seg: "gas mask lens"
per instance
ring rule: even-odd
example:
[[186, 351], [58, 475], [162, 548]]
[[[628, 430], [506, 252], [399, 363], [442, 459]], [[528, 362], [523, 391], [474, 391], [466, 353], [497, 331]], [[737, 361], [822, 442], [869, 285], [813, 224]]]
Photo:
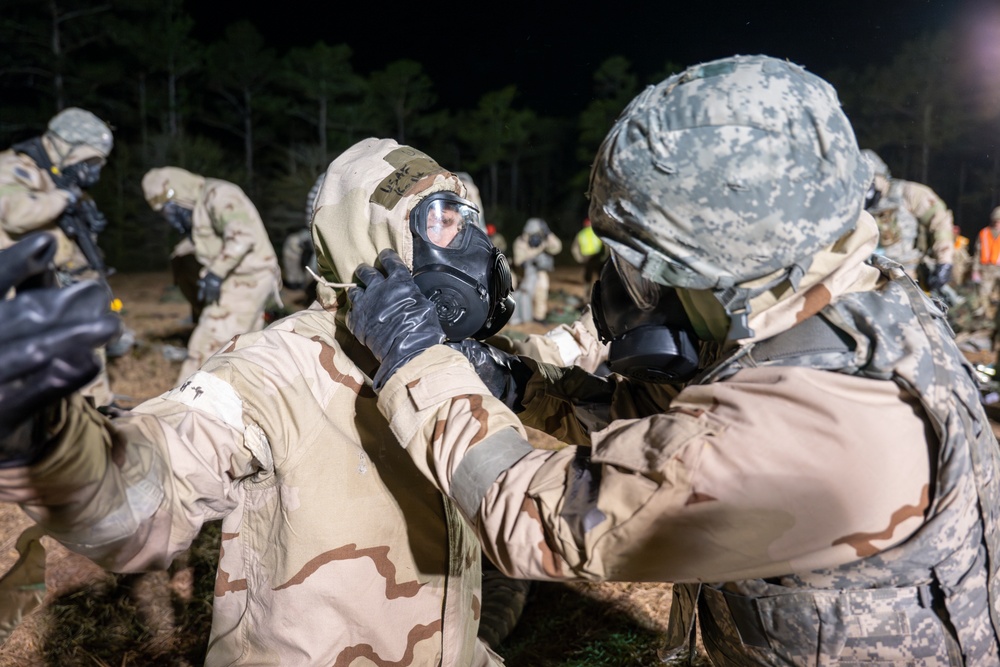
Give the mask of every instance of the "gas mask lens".
[[467, 230], [471, 227], [479, 226], [479, 212], [472, 206], [462, 202], [441, 198], [432, 198], [422, 203], [421, 217], [423, 221], [423, 230], [426, 240], [436, 247], [453, 249], [463, 247]]
[[641, 310], [652, 310], [658, 305], [661, 291], [658, 284], [644, 277], [640, 270], [616, 253], [612, 252], [611, 257], [614, 268], [634, 304]]

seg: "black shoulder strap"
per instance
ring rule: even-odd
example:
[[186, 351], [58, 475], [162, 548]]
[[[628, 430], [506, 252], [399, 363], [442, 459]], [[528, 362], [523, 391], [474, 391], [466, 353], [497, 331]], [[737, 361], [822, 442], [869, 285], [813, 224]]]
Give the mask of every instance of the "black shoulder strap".
[[822, 316], [817, 314], [810, 317], [790, 329], [755, 344], [747, 356], [758, 364], [795, 358], [810, 355], [829, 353], [845, 353], [855, 350], [856, 344], [850, 336], [830, 323]]

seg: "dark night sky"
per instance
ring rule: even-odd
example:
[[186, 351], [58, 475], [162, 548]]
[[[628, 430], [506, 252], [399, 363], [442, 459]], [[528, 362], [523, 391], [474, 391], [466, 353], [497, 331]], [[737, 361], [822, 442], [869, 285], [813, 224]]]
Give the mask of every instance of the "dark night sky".
[[571, 9], [555, 9], [560, 3], [503, 2], [434, 4], [412, 3], [402, 8], [380, 3], [357, 4], [292, 0], [265, 4], [229, 0], [189, 1], [186, 6], [196, 21], [198, 38], [213, 41], [227, 23], [245, 16], [280, 50], [295, 45], [307, 46], [318, 40], [351, 45], [355, 70], [365, 75], [400, 57], [421, 61], [432, 80], [443, 105], [453, 108], [471, 108], [483, 93], [515, 83], [521, 94], [519, 103], [547, 114], [576, 114], [590, 100], [591, 74], [604, 59], [615, 54], [627, 57], [643, 81], [672, 61], [685, 65], [735, 54], [763, 53], [789, 59], [821, 74], [838, 65], [855, 68], [888, 62], [900, 43], [958, 21], [973, 21], [984, 0], [884, 0], [880, 2], [810, 1], [763, 2], [722, 0], [653, 1], [607, 0], [602, 3], [574, 3]]

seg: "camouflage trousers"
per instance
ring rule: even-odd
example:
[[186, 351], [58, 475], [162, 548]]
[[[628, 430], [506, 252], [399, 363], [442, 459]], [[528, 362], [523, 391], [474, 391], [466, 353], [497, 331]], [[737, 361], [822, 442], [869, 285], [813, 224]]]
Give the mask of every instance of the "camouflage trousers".
[[262, 329], [264, 325], [264, 312], [269, 299], [277, 295], [278, 279], [270, 274], [255, 274], [247, 276], [230, 276], [223, 282], [219, 302], [205, 305], [188, 343], [187, 357], [182, 365], [176, 385], [180, 384], [193, 373], [213, 354], [223, 348], [237, 335]]
[[985, 309], [985, 314], [989, 319], [993, 319], [997, 311], [997, 306], [996, 302], [997, 296], [996, 292], [1000, 282], [1000, 266], [994, 265], [985, 265], [979, 267], [980, 280], [979, 285], [979, 298], [980, 306]]

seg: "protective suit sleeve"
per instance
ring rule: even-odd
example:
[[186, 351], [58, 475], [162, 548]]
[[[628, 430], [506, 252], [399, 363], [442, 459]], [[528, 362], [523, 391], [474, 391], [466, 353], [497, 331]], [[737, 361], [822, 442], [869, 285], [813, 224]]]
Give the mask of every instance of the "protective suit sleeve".
[[517, 354], [530, 357], [544, 363], [560, 366], [569, 366], [576, 365], [591, 373], [595, 372], [602, 363], [607, 361], [608, 345], [600, 341], [593, 319], [591, 306], [587, 305], [579, 319], [569, 324], [561, 324], [544, 334], [529, 334], [524, 341], [514, 341], [513, 348]]
[[8, 234], [18, 236], [51, 225], [63, 212], [69, 203], [70, 195], [65, 191], [57, 189], [47, 190], [30, 188], [26, 183], [14, 182], [0, 184], [0, 224]]
[[[914, 416], [914, 406], [902, 399], [893, 383], [803, 369], [760, 368], [741, 372], [743, 379], [685, 389], [669, 411], [641, 418], [617, 420], [592, 436], [593, 448], [569, 446], [557, 451], [531, 450], [511, 464], [483, 492], [473, 521], [488, 556], [508, 575], [525, 578], [651, 581], [722, 581], [810, 572], [842, 565], [905, 540], [921, 524], [928, 502], [930, 463], [925, 421]], [[445, 359], [428, 354], [410, 361], [385, 387], [379, 408], [414, 427], [398, 434], [412, 456], [444, 493], [455, 497], [467, 482], [459, 476], [465, 458], [494, 431], [472, 417], [477, 408], [488, 412], [489, 425], [506, 423], [493, 406], [469, 396], [417, 401], [406, 385], [433, 377]], [[885, 447], [870, 447], [871, 442], [890, 443]]]
[[222, 249], [207, 268], [209, 272], [224, 278], [229, 275], [254, 248], [256, 239], [255, 230], [259, 223], [259, 214], [250, 208], [249, 202], [236, 188], [226, 185], [217, 185], [206, 193], [206, 204], [213, 226], [223, 239]]
[[919, 183], [908, 182], [902, 192], [907, 207], [914, 215], [927, 235], [929, 253], [938, 264], [954, 264], [954, 224], [953, 215], [944, 202], [932, 189]]
[[552, 255], [558, 254], [562, 249], [562, 242], [554, 233], [550, 233], [546, 238], [543, 247], [545, 252]]
[[54, 441], [48, 456], [31, 467], [0, 469], [0, 501], [16, 502], [54, 538], [112, 571], [137, 571], [166, 567], [197, 535], [204, 522], [221, 518], [237, 506], [236, 489], [239, 480], [260, 470], [263, 456], [255, 455], [246, 435], [254, 430], [243, 423], [241, 402], [230, 384], [222, 378], [200, 371], [184, 384], [112, 420], [97, 412], [76, 395], [66, 401], [47, 429]]

